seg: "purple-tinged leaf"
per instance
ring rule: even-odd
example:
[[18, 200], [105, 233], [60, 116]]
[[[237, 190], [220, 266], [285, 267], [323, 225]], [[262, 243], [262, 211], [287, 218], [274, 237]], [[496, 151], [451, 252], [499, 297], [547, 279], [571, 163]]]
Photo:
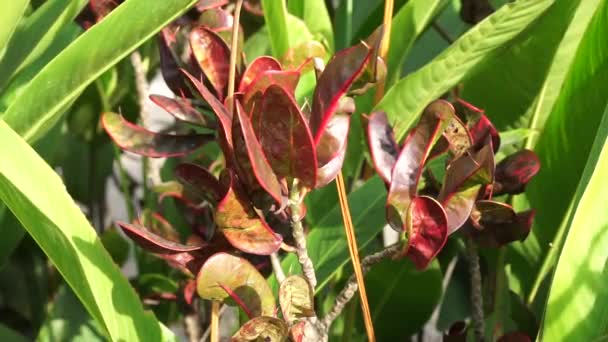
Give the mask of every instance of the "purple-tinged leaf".
[[387, 216], [389, 224], [397, 231], [402, 231], [404, 226], [404, 219], [411, 201], [416, 195], [417, 188], [425, 163], [429, 156], [432, 147], [439, 138], [450, 119], [453, 114], [453, 108], [445, 101], [439, 100], [432, 103], [426, 108], [417, 125], [410, 133], [406, 139], [392, 172], [391, 182], [387, 200]]
[[[173, 226], [161, 215], [155, 212], [151, 212], [147, 209], [145, 209], [143, 214], [140, 219], [136, 220], [135, 224], [141, 226], [145, 227], [152, 233], [160, 236], [166, 239], [171, 241], [180, 242], [180, 237], [179, 232], [175, 230]], [[203, 241], [193, 241], [193, 243], [185, 243], [188, 245], [204, 245]]]
[[128, 236], [141, 247], [153, 253], [162, 254], [170, 254], [184, 252], [190, 252], [200, 250], [206, 245], [204, 244], [187, 245], [179, 242], [167, 239], [164, 237], [156, 234], [152, 232], [146, 227], [134, 224], [130, 224], [123, 222], [117, 222], [117, 224], [125, 233]]
[[447, 217], [440, 203], [431, 197], [423, 196], [413, 198], [407, 211], [406, 224], [405, 228], [408, 239], [405, 254], [413, 263], [418, 271], [425, 269], [432, 260], [441, 250], [447, 240]]
[[318, 143], [331, 118], [338, 108], [340, 99], [346, 94], [353, 83], [362, 72], [364, 67], [372, 54], [372, 50], [363, 43], [357, 45], [339, 52], [331, 59], [319, 77], [313, 96], [313, 100], [310, 121], [310, 127], [315, 143]]
[[175, 135], [155, 133], [127, 121], [119, 114], [107, 112], [103, 114], [102, 121], [104, 127], [106, 131], [118, 146], [125, 150], [145, 156], [150, 157], [166, 157], [183, 156], [195, 150], [204, 144], [214, 139], [213, 135], [207, 134]]
[[367, 128], [367, 138], [374, 167], [379, 175], [383, 178], [386, 183], [391, 183], [392, 171], [399, 154], [399, 147], [395, 141], [393, 131], [388, 121], [386, 113], [382, 112], [374, 112], [369, 116]]
[[272, 57], [268, 56], [261, 56], [252, 61], [243, 73], [238, 89], [239, 93], [245, 93], [250, 86], [257, 77], [261, 74], [267, 71], [281, 71], [282, 69], [280, 64], [277, 60]]
[[291, 95], [278, 85], [271, 85], [264, 93], [261, 99], [261, 104], [254, 107], [251, 116], [251, 122], [255, 133], [259, 141], [263, 151], [276, 175], [280, 177], [300, 179], [302, 185], [310, 189], [314, 188], [316, 180], [317, 160], [315, 148], [305, 119], [297, 104]]
[[222, 199], [217, 206], [215, 216], [215, 221], [217, 226], [231, 244], [236, 248], [247, 253], [259, 255], [269, 255], [279, 249], [282, 242], [281, 236], [273, 232], [264, 219], [258, 215], [247, 199], [245, 194], [243, 194], [236, 184], [232, 174], [228, 171], [222, 175], [221, 182], [225, 189], [225, 193]]
[[237, 173], [240, 179], [246, 186], [249, 194], [254, 194], [263, 191], [272, 197], [275, 202], [280, 205], [282, 201], [281, 187], [279, 182], [263, 151], [262, 147], [256, 136], [248, 116], [244, 111], [240, 103], [237, 101], [236, 115], [234, 116], [233, 125], [233, 141], [234, 153], [237, 164]]
[[169, 25], [160, 32], [158, 41], [160, 60], [160, 65], [161, 73], [167, 85], [175, 95], [180, 96], [191, 97], [192, 95], [188, 87], [180, 70], [180, 65], [177, 58], [177, 40], [176, 36], [179, 29], [176, 25]]
[[258, 92], [264, 92], [270, 85], [276, 85], [281, 87], [293, 96], [300, 77], [300, 70], [267, 70], [257, 75], [257, 77], [248, 85], [250, 86], [244, 88], [243, 103], [246, 110], [250, 111], [252, 107], [252, 100]]
[[203, 265], [197, 276], [197, 293], [201, 298], [209, 300], [222, 301], [229, 298], [229, 294], [224, 289], [228, 288], [243, 301], [254, 317], [273, 315], [276, 307], [275, 298], [266, 280], [251, 263], [244, 259], [227, 253], [217, 253], [209, 258]]
[[185, 188], [183, 191], [187, 198], [191, 200], [199, 203], [205, 200], [213, 204], [217, 204], [221, 199], [224, 193], [224, 191], [220, 185], [219, 181], [208, 171], [204, 168], [194, 164], [185, 163], [177, 166], [174, 172], [177, 179]]
[[535, 213], [536, 211], [532, 210], [516, 214], [512, 207], [506, 204], [499, 202], [487, 200], [475, 202], [475, 208], [471, 216], [474, 229], [471, 229], [471, 235], [481, 247], [497, 248], [514, 241], [523, 241], [528, 235], [530, 231]]
[[203, 27], [197, 27], [190, 32], [190, 45], [193, 53], [201, 69], [215, 90], [217, 96], [220, 101], [224, 100], [228, 80], [230, 55], [230, 51], [223, 39], [210, 29]]
[[280, 319], [268, 316], [257, 317], [245, 323], [232, 337], [231, 342], [253, 342], [258, 341], [281, 342], [286, 341], [288, 337], [288, 327], [286, 323]]
[[209, 127], [209, 123], [202, 114], [197, 111], [189, 100], [185, 98], [177, 98], [173, 99], [162, 95], [151, 95], [150, 100], [179, 120], [203, 127]]
[[500, 146], [500, 137], [497, 130], [485, 114], [480, 114], [479, 119], [469, 126], [469, 131], [472, 137], [473, 141], [473, 146], [478, 148], [484, 144], [487, 137], [491, 137], [494, 152], [496, 153]]
[[291, 325], [301, 319], [315, 316], [314, 305], [314, 297], [312, 288], [306, 279], [299, 275], [293, 275], [288, 277], [280, 284], [279, 295], [279, 302], [283, 314], [283, 318]]
[[350, 114], [336, 114], [331, 118], [316, 147], [316, 151], [318, 164], [316, 187], [319, 188], [324, 186], [336, 178], [342, 167], [345, 158], [350, 121]]
[[496, 182], [494, 188], [495, 195], [498, 195], [506, 193], [511, 194], [517, 194], [523, 192], [527, 184], [538, 172], [540, 168], [540, 161], [534, 152], [530, 150], [524, 149], [513, 154], [502, 160], [496, 167]]

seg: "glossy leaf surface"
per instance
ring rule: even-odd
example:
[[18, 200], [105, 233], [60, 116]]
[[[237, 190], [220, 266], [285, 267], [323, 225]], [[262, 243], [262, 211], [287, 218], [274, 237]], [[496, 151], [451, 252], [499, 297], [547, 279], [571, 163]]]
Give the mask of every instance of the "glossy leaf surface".
[[170, 253], [189, 252], [199, 250], [205, 247], [201, 244], [195, 245], [188, 245], [182, 244], [177, 241], [173, 241], [166, 238], [151, 231], [147, 228], [143, 226], [135, 224], [130, 224], [123, 222], [117, 222], [117, 224], [128, 236], [139, 244], [143, 248], [154, 253]]
[[393, 128], [389, 125], [386, 113], [382, 112], [373, 112], [368, 119], [367, 132], [367, 136], [368, 144], [375, 169], [385, 182], [390, 183], [392, 178], [392, 171], [398, 157], [400, 149], [394, 139]]
[[408, 238], [406, 255], [414, 264], [417, 270], [425, 269], [435, 256], [439, 253], [446, 241], [448, 236], [447, 217], [440, 203], [430, 197], [421, 196], [413, 198], [407, 212], [406, 223], [406, 233]]
[[487, 200], [476, 202], [475, 206], [476, 216], [474, 224], [479, 228], [473, 230], [472, 236], [482, 247], [488, 247], [497, 248], [514, 241], [522, 241], [529, 235], [535, 212], [531, 211], [516, 214], [512, 207], [503, 203]]
[[496, 167], [496, 182], [498, 183], [495, 187], [495, 196], [504, 193], [515, 194], [523, 192], [527, 183], [537, 174], [540, 169], [540, 161], [533, 151], [524, 149], [513, 154], [502, 160]]
[[318, 162], [316, 188], [323, 187], [336, 178], [342, 167], [346, 153], [347, 141], [350, 123], [350, 118], [349, 114], [336, 114], [331, 118], [316, 147], [316, 151]]
[[267, 71], [278, 71], [282, 70], [280, 63], [276, 59], [269, 56], [260, 56], [251, 62], [246, 69], [243, 74], [238, 88], [239, 92], [246, 93], [248, 89], [256, 78], [261, 74]]
[[228, 82], [228, 73], [230, 57], [230, 53], [229, 48], [220, 36], [208, 28], [202, 27], [197, 27], [190, 32], [190, 46], [195, 57], [201, 69], [213, 87], [218, 98], [222, 101], [225, 95], [226, 89]]
[[293, 95], [297, 86], [300, 76], [300, 70], [267, 70], [257, 75], [251, 82], [249, 86], [244, 89], [243, 103], [247, 106], [244, 108], [251, 109], [250, 100], [259, 92], [264, 92], [270, 85], [278, 85]]
[[185, 163], [177, 166], [174, 173], [179, 182], [186, 187], [185, 192], [189, 198], [199, 202], [206, 200], [214, 204], [221, 200], [222, 196], [224, 195], [224, 191], [220, 185], [219, 181], [203, 167], [193, 164]]
[[153, 102], [175, 117], [176, 119], [196, 125], [206, 127], [208, 123], [204, 116], [196, 110], [190, 101], [184, 98], [177, 98], [173, 99], [162, 95], [151, 95], [150, 98]]

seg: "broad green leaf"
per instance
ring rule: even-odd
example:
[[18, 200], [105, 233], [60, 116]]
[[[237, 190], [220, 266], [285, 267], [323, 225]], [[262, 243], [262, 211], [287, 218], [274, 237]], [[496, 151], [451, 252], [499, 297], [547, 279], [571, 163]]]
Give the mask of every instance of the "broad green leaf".
[[387, 57], [387, 69], [386, 88], [390, 88], [397, 80], [400, 76], [403, 65], [411, 47], [420, 34], [424, 31], [435, 17], [443, 8], [447, 2], [446, 0], [413, 0], [407, 2], [397, 13], [394, 17], [391, 30], [390, 47]]
[[[608, 46], [603, 44], [604, 29], [608, 24], [608, 1], [602, 1], [582, 38], [566, 77], [558, 97], [539, 137], [535, 149], [541, 164], [540, 173], [528, 184], [526, 195], [530, 207], [536, 209], [536, 215], [531, 233], [524, 243], [511, 245], [514, 252], [510, 256], [513, 274], [521, 284], [523, 292], [530, 302], [535, 295], [536, 290], [550, 267], [551, 254], [558, 252], [561, 244], [559, 237], [565, 235], [559, 232], [570, 206], [586, 162], [604, 110], [608, 102], [608, 98], [599, 89], [605, 86], [608, 75]], [[528, 206], [517, 200], [513, 203], [518, 210]], [[548, 263], [544, 271], [537, 275], [538, 270], [543, 262]]]
[[[350, 259], [339, 205], [334, 205], [330, 211], [313, 226], [307, 238], [307, 246], [316, 271], [318, 283], [316, 292], [320, 291], [340, 268], [348, 263]], [[348, 196], [348, 200], [360, 250], [364, 248], [373, 241], [375, 237], [382, 229], [385, 224], [385, 209], [386, 193], [383, 182], [378, 177], [374, 177]], [[282, 261], [283, 269], [289, 273], [299, 273], [299, 266], [296, 256], [292, 254]], [[333, 186], [333, 183], [326, 186]]]
[[26, 337], [8, 327], [3, 324], [0, 324], [0, 340], [4, 341], [19, 342], [25, 342], [29, 341]]
[[[81, 36], [47, 65], [31, 82], [23, 94], [13, 102], [2, 118], [20, 135], [30, 142], [40, 137], [58, 120], [67, 108], [89, 84], [116, 63], [187, 9], [196, 0], [185, 0], [163, 1], [130, 0], [122, 4], [103, 20]], [[135, 15], [139, 20], [132, 20]]]
[[14, 32], [17, 26], [21, 20], [29, 4], [29, 0], [13, 0], [15, 1], [8, 2], [4, 4], [1, 12], [0, 13], [0, 21], [2, 24], [0, 27], [0, 56], [2, 56], [7, 43], [10, 39]]
[[552, 4], [555, 0], [521, 0], [504, 6], [470, 30], [460, 38], [449, 48], [424, 67], [402, 79], [393, 86], [377, 106], [375, 110], [385, 110], [394, 126], [396, 139], [400, 140], [428, 103], [437, 98], [467, 77], [474, 73], [480, 62], [492, 56], [494, 52], [503, 47], [524, 30]]
[[65, 24], [71, 22], [86, 4], [87, 0], [50, 0], [41, 5], [37, 10], [26, 19], [18, 26], [6, 48], [6, 53], [0, 61], [0, 90], [4, 89], [11, 77], [23, 68], [38, 58], [54, 41], [59, 31], [63, 28]]
[[[540, 340], [553, 341], [557, 340], [572, 341], [600, 341], [606, 338], [607, 325], [605, 314], [608, 309], [608, 289], [604, 284], [607, 274], [606, 265], [608, 261], [608, 211], [606, 211], [606, 189], [608, 185], [608, 108], [607, 106], [575, 196], [575, 209], [568, 220], [568, 234], [563, 246], [552, 282], [541, 333]], [[602, 6], [603, 10], [597, 14], [604, 19], [608, 18], [607, 6]]]
[[144, 312], [140, 301], [135, 293], [103, 247], [96, 233], [82, 213], [67, 193], [63, 184], [58, 176], [6, 123], [0, 121], [0, 153], [3, 157], [4, 162], [0, 164], [0, 198], [9, 208], [46, 254], [108, 337], [113, 340], [149, 340], [153, 341], [161, 339], [161, 327], [152, 315]]
[[480, 108], [484, 108], [496, 126], [501, 129], [523, 125], [535, 129], [541, 129], [559, 94], [567, 72], [574, 58], [574, 53], [581, 42], [581, 38], [601, 0], [582, 1], [575, 0], [571, 1], [558, 1], [536, 22], [532, 25], [525, 35], [518, 37], [511, 48], [503, 51], [481, 65], [475, 75], [468, 79], [463, 85], [462, 97]]
[[333, 30], [330, 17], [324, 0], [290, 0], [288, 3], [288, 9], [290, 13], [304, 20], [306, 25], [312, 34], [316, 36], [318, 35], [324, 38], [326, 45], [330, 51], [333, 51], [334, 43]]
[[286, 0], [262, 0], [262, 4], [264, 11], [264, 16], [268, 33], [270, 39], [273, 55], [279, 58], [285, 55], [290, 45], [289, 33], [289, 29], [287, 22], [287, 16], [288, 14], [286, 6]]

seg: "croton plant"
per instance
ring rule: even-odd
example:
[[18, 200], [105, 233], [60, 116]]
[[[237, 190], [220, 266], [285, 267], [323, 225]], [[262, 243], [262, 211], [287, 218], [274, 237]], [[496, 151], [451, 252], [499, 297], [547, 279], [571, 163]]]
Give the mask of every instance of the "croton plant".
[[[190, 306], [199, 298], [238, 305], [249, 319], [232, 338], [236, 341], [314, 341], [326, 339], [331, 320], [317, 318], [314, 303], [315, 276], [306, 251], [303, 221], [306, 210], [302, 201], [308, 193], [326, 185], [336, 178], [344, 161], [351, 114], [355, 111], [353, 97], [364, 93], [382, 80], [384, 65], [377, 53], [383, 30], [378, 30], [366, 41], [336, 53], [326, 65], [313, 55], [290, 52], [288, 68], [270, 56], [259, 57], [248, 63], [240, 50], [241, 42], [231, 43], [232, 15], [221, 8], [222, 1], [199, 2], [196, 15], [189, 14], [163, 29], [158, 38], [162, 75], [176, 97], [153, 95], [149, 98], [176, 119], [193, 128], [191, 133], [170, 134], [153, 132], [126, 120], [118, 113], [104, 113], [102, 120], [105, 130], [121, 149], [147, 157], [183, 157], [200, 153], [200, 146], [217, 143], [223, 156], [220, 163], [180, 163], [173, 172], [176, 180], [159, 185], [161, 201], [169, 197], [180, 201], [193, 228], [185, 240], [159, 213], [147, 214], [134, 222], [117, 222], [123, 231], [141, 247], [166, 261], [184, 274], [182, 290], [167, 299], [181, 298]], [[441, 250], [450, 235], [459, 232], [483, 246], [498, 247], [513, 241], [526, 239], [535, 212], [516, 213], [509, 205], [497, 200], [520, 192], [539, 169], [539, 162], [533, 152], [524, 149], [495, 163], [500, 141], [499, 134], [482, 111], [456, 97], [454, 104], [440, 99], [428, 105], [401, 145], [395, 140], [385, 112], [375, 112], [366, 117], [367, 137], [373, 166], [388, 188], [386, 212], [388, 224], [403, 235], [392, 257], [407, 257], [419, 269], [424, 269]], [[292, 275], [281, 280], [278, 298], [280, 313], [274, 296], [264, 276], [269, 264], [267, 256], [278, 252], [297, 253], [305, 275]], [[295, 91], [302, 73], [314, 68], [318, 76], [312, 98], [302, 107], [295, 99]], [[234, 77], [230, 73], [231, 46], [238, 48]]]

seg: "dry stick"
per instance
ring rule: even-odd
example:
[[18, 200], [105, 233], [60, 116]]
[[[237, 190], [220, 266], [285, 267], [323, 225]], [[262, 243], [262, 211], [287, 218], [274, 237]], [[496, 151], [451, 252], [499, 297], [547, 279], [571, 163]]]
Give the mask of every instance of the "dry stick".
[[302, 196], [300, 194], [297, 179], [295, 179], [291, 188], [289, 196], [289, 206], [292, 224], [292, 232], [296, 248], [296, 253], [298, 257], [298, 260], [301, 265], [304, 276], [306, 278], [312, 289], [316, 289], [317, 280], [312, 261], [308, 254], [306, 244], [306, 238], [302, 224], [301, 209]]
[[[339, 316], [346, 305], [353, 297], [358, 288], [357, 282], [355, 277], [351, 276], [343, 290], [339, 294], [334, 305], [328, 314], [323, 318], [322, 323], [326, 329], [329, 329], [333, 321]], [[363, 259], [361, 264], [363, 273], [367, 273], [371, 267], [386, 258], [394, 255], [401, 250], [401, 244], [395, 244], [373, 254], [367, 256]]]
[[472, 320], [475, 338], [475, 341], [481, 342], [485, 341], [484, 334], [485, 329], [484, 324], [483, 301], [481, 283], [481, 276], [477, 246], [476, 245], [472, 238], [467, 236], [465, 238], [466, 250], [469, 268], [471, 287]]
[[212, 301], [211, 316], [211, 321], [210, 325], [211, 327], [210, 332], [211, 330], [210, 337], [210, 342], [219, 342], [219, 316], [220, 302], [216, 300]]

